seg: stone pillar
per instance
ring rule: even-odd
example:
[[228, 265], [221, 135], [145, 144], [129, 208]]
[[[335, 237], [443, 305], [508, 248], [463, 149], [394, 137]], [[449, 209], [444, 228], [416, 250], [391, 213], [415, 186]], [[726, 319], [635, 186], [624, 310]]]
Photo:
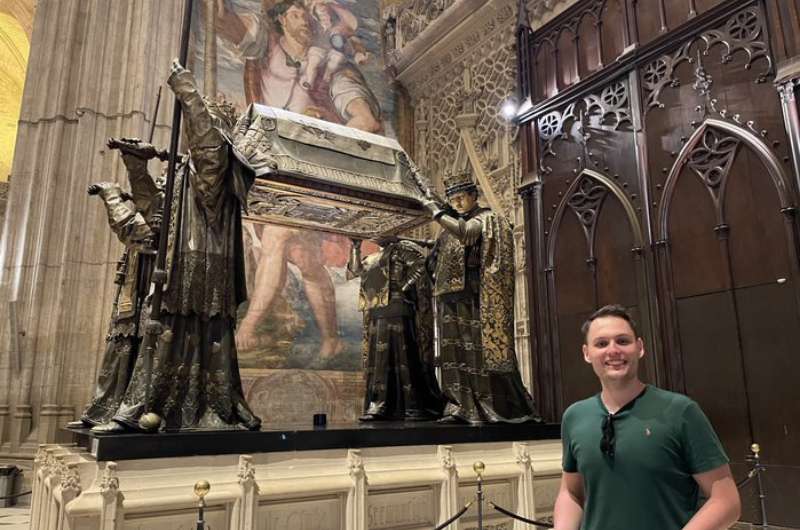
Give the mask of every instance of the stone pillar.
[[255, 473], [256, 469], [251, 455], [240, 455], [239, 460], [237, 477], [241, 490], [240, 498], [235, 502], [233, 521], [231, 526], [232, 530], [255, 530], [257, 527], [257, 516], [259, 489], [255, 479]]
[[[15, 307], [16, 321], [12, 327], [7, 316], [0, 318], [0, 405], [10, 407], [12, 427], [1, 453], [17, 456], [34, 453], [38, 444], [55, 440], [63, 423], [87, 403], [103, 346], [113, 293], [114, 264], [121, 247], [108, 228], [101, 202], [86, 195], [87, 184], [101, 180], [118, 181], [126, 175], [118, 155], [104, 147], [107, 136], [147, 136], [158, 87], [167, 77], [171, 58], [178, 53], [182, 3], [139, 0], [112, 3], [105, 0], [39, 0], [34, 21], [30, 57], [10, 184], [7, 218], [0, 243], [0, 315], [8, 315], [9, 302]], [[167, 145], [172, 101], [162, 107], [154, 143]]]
[[347, 461], [349, 473], [352, 481], [352, 486], [347, 494], [346, 517], [346, 528], [349, 530], [367, 530], [366, 515], [367, 478], [360, 450], [354, 449], [349, 449], [347, 455]]
[[[520, 468], [520, 472], [517, 487], [517, 508], [516, 513], [529, 519], [533, 519], [535, 515], [534, 480], [531, 458], [528, 444], [524, 442], [514, 442], [513, 447], [516, 461]], [[514, 524], [514, 529], [522, 530], [528, 525], [515, 521]]]
[[100, 490], [102, 502], [99, 530], [118, 530], [122, 528], [123, 518], [122, 505], [124, 497], [120, 490], [119, 479], [117, 475], [117, 464], [114, 462], [108, 462], [105, 467], [100, 483]]
[[[460, 508], [458, 505], [458, 474], [452, 446], [444, 445], [438, 446], [437, 451], [443, 473], [443, 478], [440, 497], [439, 524], [444, 522], [455, 514]], [[450, 525], [453, 529], [458, 530], [459, 526], [458, 520]]]

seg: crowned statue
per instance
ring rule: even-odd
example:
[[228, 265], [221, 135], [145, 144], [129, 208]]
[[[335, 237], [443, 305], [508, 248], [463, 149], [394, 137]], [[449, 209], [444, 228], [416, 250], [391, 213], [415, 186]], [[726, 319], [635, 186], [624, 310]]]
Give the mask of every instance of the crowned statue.
[[441, 385], [446, 401], [442, 422], [492, 423], [539, 420], [532, 398], [522, 383], [515, 354], [513, 329], [514, 289], [513, 239], [511, 226], [500, 214], [478, 204], [478, 189], [469, 171], [446, 174], [444, 180], [447, 204], [442, 203], [430, 192], [424, 206], [443, 229], [428, 259], [428, 267], [433, 279], [441, 374]]

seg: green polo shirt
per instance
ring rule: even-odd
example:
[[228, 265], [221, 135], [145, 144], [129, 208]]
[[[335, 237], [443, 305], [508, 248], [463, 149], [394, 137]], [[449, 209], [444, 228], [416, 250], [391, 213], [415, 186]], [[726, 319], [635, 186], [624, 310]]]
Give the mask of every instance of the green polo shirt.
[[585, 500], [582, 530], [679, 530], [691, 519], [698, 507], [699, 487], [691, 475], [712, 470], [729, 461], [709, 421], [696, 403], [685, 396], [647, 385], [643, 393], [614, 415], [615, 442], [615, 456], [611, 458], [601, 452], [602, 422], [608, 412], [599, 395], [575, 403], [564, 412], [562, 423], [563, 453], [563, 471], [580, 473], [584, 479]]

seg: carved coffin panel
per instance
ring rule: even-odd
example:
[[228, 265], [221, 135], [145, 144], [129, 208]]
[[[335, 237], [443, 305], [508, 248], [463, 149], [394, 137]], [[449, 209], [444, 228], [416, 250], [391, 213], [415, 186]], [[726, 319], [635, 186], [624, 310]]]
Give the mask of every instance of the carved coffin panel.
[[237, 146], [255, 168], [257, 177], [249, 196], [247, 218], [251, 220], [331, 232], [359, 238], [374, 238], [381, 234], [397, 233], [427, 222], [420, 204], [421, 190], [412, 178], [406, 154], [395, 140], [286, 111], [260, 105], [252, 105], [249, 110], [243, 140], [237, 142]]

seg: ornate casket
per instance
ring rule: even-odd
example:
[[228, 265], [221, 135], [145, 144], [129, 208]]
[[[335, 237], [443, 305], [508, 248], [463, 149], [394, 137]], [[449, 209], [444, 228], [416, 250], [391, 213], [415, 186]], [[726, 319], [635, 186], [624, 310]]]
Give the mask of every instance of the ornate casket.
[[325, 231], [363, 239], [397, 233], [422, 224], [429, 220], [421, 206], [422, 193], [410, 169], [407, 157], [399, 143], [392, 139], [275, 108], [254, 104], [248, 110], [249, 121], [245, 135], [245, 154], [256, 170], [256, 181], [249, 194], [246, 218], [252, 221]]

